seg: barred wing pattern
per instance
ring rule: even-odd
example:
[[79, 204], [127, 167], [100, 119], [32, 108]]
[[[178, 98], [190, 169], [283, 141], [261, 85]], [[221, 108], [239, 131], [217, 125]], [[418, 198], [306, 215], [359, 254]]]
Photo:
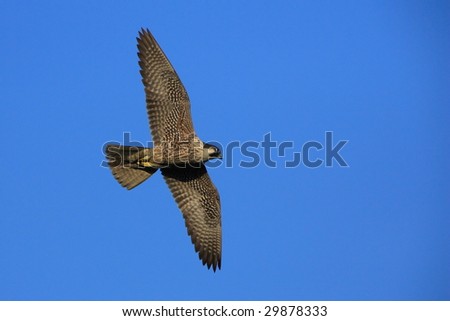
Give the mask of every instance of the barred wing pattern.
[[163, 175], [184, 217], [187, 229], [195, 248], [196, 252], [199, 252], [199, 259], [210, 268], [212, 265], [214, 271], [221, 268], [221, 242], [222, 244], [220, 198], [218, 193], [207, 172], [204, 164], [199, 164], [200, 168], [189, 167], [185, 168], [171, 167], [161, 169]]
[[140, 71], [145, 89], [148, 115], [154, 143], [157, 145], [163, 142], [175, 142], [186, 141], [194, 136], [194, 130], [192, 122], [189, 97], [176, 72], [149, 30], [142, 29], [139, 33], [138, 42], [138, 52]]

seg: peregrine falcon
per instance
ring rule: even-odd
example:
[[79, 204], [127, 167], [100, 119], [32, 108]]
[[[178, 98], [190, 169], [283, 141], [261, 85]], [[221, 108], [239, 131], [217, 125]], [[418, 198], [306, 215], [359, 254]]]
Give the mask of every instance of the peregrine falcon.
[[121, 185], [129, 190], [139, 185], [160, 169], [163, 176], [176, 202], [184, 217], [187, 230], [203, 264], [215, 271], [221, 268], [221, 252], [222, 242], [221, 219], [221, 210], [219, 194], [208, 174], [204, 163], [211, 159], [222, 158], [219, 148], [213, 145], [202, 142], [195, 133], [192, 122], [189, 97], [175, 70], [153, 36], [148, 29], [141, 29], [137, 42], [140, 71], [145, 89], [147, 110], [154, 147], [150, 148], [109, 144], [106, 148], [106, 155], [110, 169], [115, 178]]

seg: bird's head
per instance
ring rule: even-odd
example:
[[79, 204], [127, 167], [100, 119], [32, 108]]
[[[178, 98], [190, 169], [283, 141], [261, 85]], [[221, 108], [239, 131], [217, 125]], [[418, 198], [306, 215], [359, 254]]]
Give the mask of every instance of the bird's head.
[[204, 155], [205, 160], [209, 160], [217, 158], [220, 159], [222, 159], [222, 155], [220, 149], [212, 144], [204, 143], [203, 147]]

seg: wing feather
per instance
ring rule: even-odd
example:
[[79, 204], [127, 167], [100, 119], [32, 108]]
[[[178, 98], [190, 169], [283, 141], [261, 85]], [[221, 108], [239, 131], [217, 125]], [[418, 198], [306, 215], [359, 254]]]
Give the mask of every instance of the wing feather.
[[145, 89], [148, 116], [154, 143], [185, 141], [194, 136], [194, 130], [192, 122], [189, 97], [182, 83], [173, 67], [149, 30], [142, 29], [139, 33], [138, 42], [138, 52], [140, 71]]
[[221, 268], [221, 257], [222, 239], [220, 198], [216, 188], [212, 182], [207, 172], [204, 164], [198, 164], [199, 168], [191, 167], [182, 168], [174, 167], [162, 168], [161, 170], [166, 182], [170, 189], [184, 217], [187, 230], [203, 264], [208, 266], [209, 269], [212, 265], [214, 271]]

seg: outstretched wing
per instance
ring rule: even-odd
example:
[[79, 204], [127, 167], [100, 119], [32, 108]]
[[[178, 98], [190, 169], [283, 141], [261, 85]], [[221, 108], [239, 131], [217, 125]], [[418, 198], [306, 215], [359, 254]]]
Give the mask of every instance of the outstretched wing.
[[142, 29], [139, 33], [138, 42], [138, 50], [139, 64], [141, 68], [140, 72], [142, 76], [142, 80], [145, 87], [147, 110], [154, 143], [187, 141], [194, 133], [190, 109], [190, 103], [188, 95], [176, 72], [149, 30]]
[[185, 168], [169, 167], [160, 169], [183, 215], [188, 232], [195, 247], [196, 252], [199, 252], [199, 259], [210, 268], [212, 265], [214, 271], [221, 268], [221, 247], [222, 241], [221, 220], [220, 197], [206, 170], [205, 164], [200, 164], [198, 168], [190, 167]]

